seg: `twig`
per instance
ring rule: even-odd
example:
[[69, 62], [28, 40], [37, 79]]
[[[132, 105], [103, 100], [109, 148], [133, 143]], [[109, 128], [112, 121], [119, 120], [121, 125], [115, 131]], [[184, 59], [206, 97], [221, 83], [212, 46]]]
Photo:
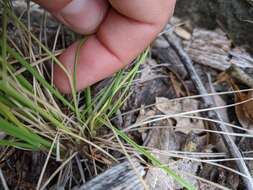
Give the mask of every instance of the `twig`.
[[[186, 69], [198, 92], [202, 95], [207, 95], [208, 93], [194, 67], [192, 61], [188, 55], [182, 48], [180, 44], [171, 39], [166, 35], [163, 35], [164, 39], [169, 43], [171, 47], [179, 56]], [[231, 137], [228, 135], [223, 134], [222, 138], [227, 148], [230, 155], [235, 158], [240, 158], [234, 162], [236, 163], [236, 164], [240, 172], [244, 174], [248, 178], [244, 177], [243, 179], [243, 183], [244, 182], [248, 190], [253, 190], [253, 180], [249, 171], [244, 161], [241, 153]], [[214, 103], [211, 97], [207, 96], [203, 96], [202, 99], [205, 107], [208, 108], [215, 104]], [[222, 121], [222, 119], [220, 115], [217, 111], [213, 110], [212, 111], [208, 111], [208, 117], [217, 120]], [[222, 122], [218, 124], [215, 124], [218, 131], [219, 130], [225, 132], [229, 132], [228, 128]]]
[[246, 85], [250, 87], [253, 87], [253, 78], [251, 77], [241, 69], [238, 67], [234, 65], [231, 66], [231, 67], [226, 70], [226, 73], [233, 78]]

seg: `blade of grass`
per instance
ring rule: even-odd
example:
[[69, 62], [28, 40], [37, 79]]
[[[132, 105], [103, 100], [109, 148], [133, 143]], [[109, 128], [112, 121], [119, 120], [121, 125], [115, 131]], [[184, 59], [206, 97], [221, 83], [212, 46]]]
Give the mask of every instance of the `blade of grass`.
[[92, 103], [91, 88], [92, 87], [88, 87], [86, 88], [84, 94], [85, 92], [85, 104], [87, 108], [87, 114], [90, 115], [92, 111], [92, 106], [93, 108]]
[[38, 151], [39, 149], [34, 147], [33, 145], [26, 143], [19, 142], [10, 140], [0, 140], [0, 146], [10, 146], [20, 149], [30, 150], [34, 151]]
[[80, 55], [80, 50], [82, 46], [83, 46], [87, 39], [87, 37], [84, 38], [80, 41], [75, 55], [74, 70], [73, 84], [71, 85], [73, 86], [72, 90], [73, 98], [75, 109], [76, 115], [79, 121], [80, 119], [81, 121], [81, 117], [78, 105], [77, 98], [77, 65], [79, 61]]
[[3, 17], [2, 36], [2, 56], [3, 60], [2, 65], [2, 70], [1, 72], [2, 78], [5, 82], [7, 79], [7, 63], [6, 65], [7, 57], [7, 52], [6, 50], [7, 46], [6, 48], [7, 40], [7, 22], [8, 24], [7, 18], [8, 20], [7, 15], [7, 1], [5, 0], [4, 3]]
[[[95, 134], [96, 129], [103, 125], [100, 121], [99, 123], [99, 117], [104, 114], [108, 115], [108, 117], [110, 117], [114, 114], [125, 99], [125, 96], [127, 93], [133, 80], [137, 73], [140, 66], [144, 61], [149, 51], [149, 49], [148, 49], [142, 53], [136, 61], [136, 62], [130, 72], [125, 76], [123, 71], [118, 72], [115, 77], [112, 83], [108, 89], [103, 94], [100, 100], [96, 105], [95, 109], [93, 110], [93, 114], [88, 117], [87, 122], [89, 122], [90, 129], [92, 134]], [[121, 92], [119, 99], [117, 96], [116, 102], [113, 102], [118, 93], [119, 93]]]

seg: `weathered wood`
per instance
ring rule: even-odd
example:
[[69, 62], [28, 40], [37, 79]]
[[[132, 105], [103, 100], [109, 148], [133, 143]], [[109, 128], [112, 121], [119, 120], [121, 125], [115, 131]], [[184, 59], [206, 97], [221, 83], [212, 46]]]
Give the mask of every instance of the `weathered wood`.
[[[229, 40], [224, 32], [220, 30], [211, 31], [197, 28], [194, 31], [192, 35], [192, 39], [186, 43], [185, 47], [187, 47], [186, 50], [189, 55], [194, 62], [213, 68], [220, 71], [224, 71], [229, 68], [232, 64], [243, 69], [253, 68], [253, 63], [252, 59], [248, 53], [242, 48], [231, 48], [233, 43]], [[239, 54], [241, 56], [236, 56]]]
[[144, 190], [144, 188], [142, 182], [141, 182], [139, 177], [141, 176], [141, 177], [145, 174], [144, 169], [138, 162], [137, 160], [133, 160], [133, 163], [137, 173], [138, 171], [138, 176], [135, 172], [132, 165], [127, 161], [124, 162], [118, 165], [114, 166], [95, 178], [85, 184], [79, 188], [74, 188], [74, 190]]

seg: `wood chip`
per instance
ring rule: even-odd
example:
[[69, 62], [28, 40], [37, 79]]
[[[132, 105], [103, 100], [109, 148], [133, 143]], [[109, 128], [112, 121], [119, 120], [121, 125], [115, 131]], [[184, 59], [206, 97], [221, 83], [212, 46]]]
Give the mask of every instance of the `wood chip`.
[[[248, 60], [252, 59], [248, 53], [242, 48], [231, 49], [231, 45], [232, 45], [231, 41], [227, 38], [226, 34], [219, 30], [214, 31], [210, 31], [202, 29], [194, 29], [192, 40], [185, 43], [186, 50], [189, 55], [194, 62], [216, 69], [220, 71], [224, 71], [230, 67], [232, 63], [241, 68], [253, 68], [253, 64]], [[240, 52], [240, 57], [236, 56], [238, 51]]]

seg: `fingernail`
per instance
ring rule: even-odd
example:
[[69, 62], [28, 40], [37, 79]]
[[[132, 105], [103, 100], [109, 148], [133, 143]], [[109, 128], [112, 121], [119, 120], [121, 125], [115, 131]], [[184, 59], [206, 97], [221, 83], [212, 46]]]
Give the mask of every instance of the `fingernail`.
[[64, 20], [68, 23], [69, 26], [73, 27], [74, 30], [80, 33], [89, 33], [95, 30], [95, 29], [100, 21], [101, 22], [103, 16], [106, 9], [106, 5], [107, 4], [103, 3], [107, 1], [89, 0], [72, 0], [71, 2], [60, 11], [60, 14]]
[[61, 10], [61, 14], [66, 16], [67, 15], [72, 16], [70, 15], [75, 15], [80, 13], [87, 2], [86, 0], [72, 0], [70, 3]]

